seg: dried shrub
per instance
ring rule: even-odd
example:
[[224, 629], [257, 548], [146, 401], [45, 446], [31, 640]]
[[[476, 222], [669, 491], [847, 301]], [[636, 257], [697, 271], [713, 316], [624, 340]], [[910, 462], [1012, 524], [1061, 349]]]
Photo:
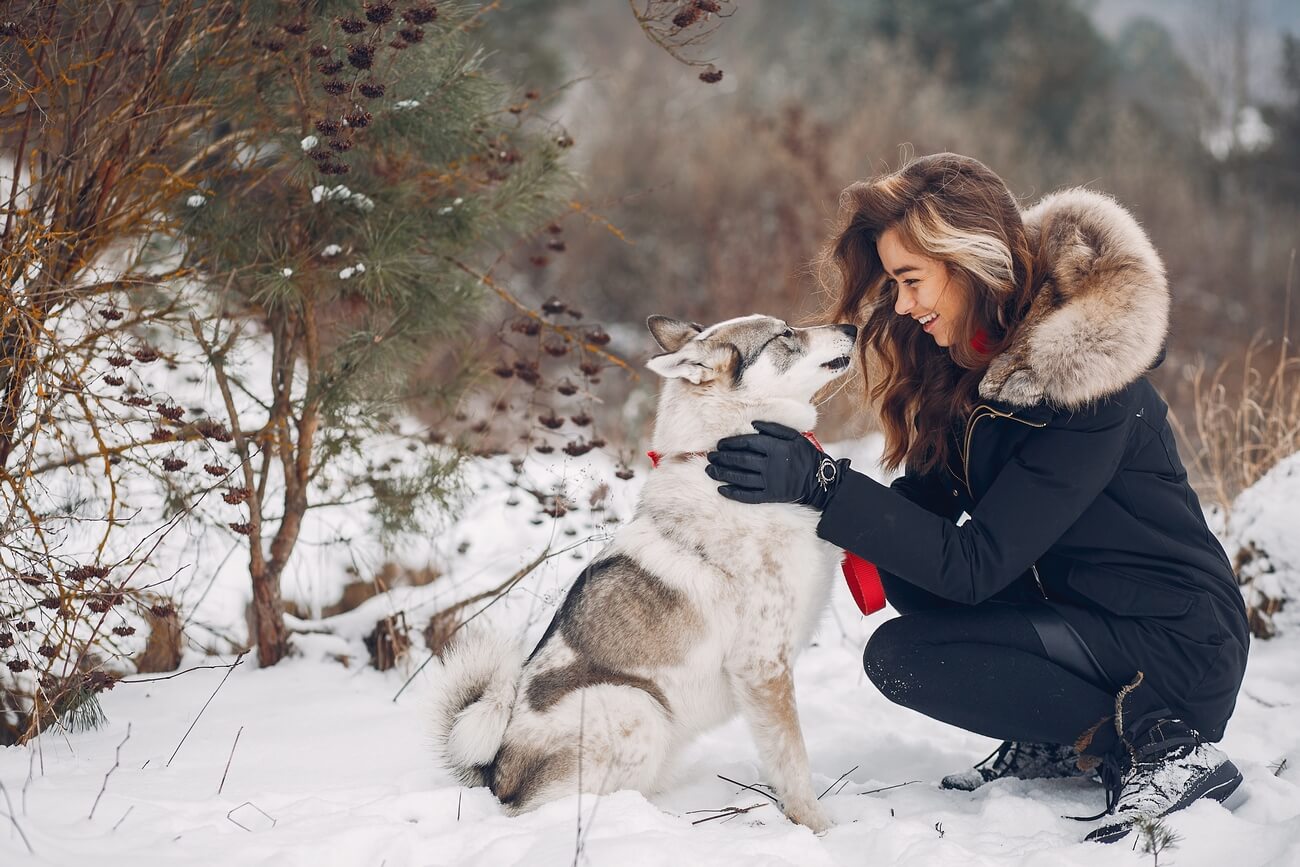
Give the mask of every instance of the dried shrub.
[[386, 617], [379, 621], [371, 632], [363, 639], [370, 655], [370, 664], [379, 671], [385, 671], [393, 668], [409, 649], [411, 642], [404, 613]]

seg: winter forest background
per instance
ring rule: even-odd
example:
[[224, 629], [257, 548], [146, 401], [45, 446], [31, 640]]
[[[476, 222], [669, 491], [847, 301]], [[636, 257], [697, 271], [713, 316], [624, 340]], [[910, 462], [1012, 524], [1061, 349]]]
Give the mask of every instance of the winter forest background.
[[[0, 863], [426, 864], [879, 863], [950, 864], [1300, 864], [1300, 541], [1300, 357], [1291, 344], [1300, 208], [1300, 5], [1293, 0], [808, 0], [493, 1], [482, 5], [400, 0], [10, 0], [0, 17]], [[422, 730], [422, 665], [468, 619], [482, 615], [535, 641], [578, 571], [635, 504], [656, 397], [645, 317], [658, 312], [706, 323], [756, 311], [806, 323], [824, 300], [809, 263], [828, 232], [840, 188], [920, 154], [948, 150], [974, 156], [1002, 175], [1026, 205], [1057, 187], [1081, 183], [1113, 194], [1136, 213], [1164, 257], [1175, 302], [1167, 359], [1151, 377], [1170, 403], [1182, 455], [1211, 524], [1238, 570], [1257, 641], [1225, 748], [1246, 774], [1249, 798], [1233, 812], [1201, 802], [1131, 848], [1081, 846], [1082, 827], [1059, 817], [1099, 809], [1088, 789], [1020, 783], [941, 793], [936, 779], [985, 755], [986, 741], [891, 708], [861, 676], [858, 655], [885, 612], [863, 619], [841, 590], [798, 674], [804, 732], [836, 829], [817, 839], [727, 780], [762, 779], [748, 735], [737, 721], [691, 747], [676, 788], [650, 801], [635, 793], [566, 799], [517, 820], [435, 768]], [[823, 406], [819, 439], [872, 473], [881, 443], [847, 390]]]

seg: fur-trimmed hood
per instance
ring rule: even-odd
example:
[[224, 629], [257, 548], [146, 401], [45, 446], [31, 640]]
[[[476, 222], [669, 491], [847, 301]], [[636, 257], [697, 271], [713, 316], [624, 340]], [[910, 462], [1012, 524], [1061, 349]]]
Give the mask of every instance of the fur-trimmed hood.
[[1078, 187], [1064, 189], [1046, 196], [1022, 214], [1037, 266], [1047, 274], [1007, 349], [993, 358], [979, 385], [980, 397], [1023, 408], [1042, 403], [1056, 409], [1075, 410], [1120, 390], [1163, 361], [1171, 301], [1163, 263], [1143, 229], [1123, 206], [1106, 194]]

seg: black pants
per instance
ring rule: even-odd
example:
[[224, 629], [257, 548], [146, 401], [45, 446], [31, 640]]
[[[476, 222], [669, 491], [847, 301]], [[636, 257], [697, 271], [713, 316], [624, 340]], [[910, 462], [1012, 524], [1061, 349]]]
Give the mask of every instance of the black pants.
[[[1138, 671], [1131, 658], [1134, 643], [1148, 640], [1141, 621], [1110, 617], [1105, 612], [1046, 602], [1035, 586], [1014, 585], [993, 599], [972, 607], [945, 600], [882, 570], [886, 598], [903, 616], [882, 623], [869, 641], [864, 654], [864, 667], [871, 680], [889, 700], [967, 730], [1002, 740], [1074, 744], [1086, 730], [1096, 728], [1086, 752], [1100, 756], [1120, 742], [1112, 723], [1096, 724], [1114, 715], [1116, 694]], [[1125, 705], [1139, 713], [1169, 707], [1171, 716], [1183, 716], [1159, 691], [1160, 672], [1144, 671], [1144, 685], [1131, 694]], [[1059, 640], [1063, 634], [1085, 644], [1090, 666], [1062, 651]], [[1053, 634], [1045, 625], [1065, 630]]]

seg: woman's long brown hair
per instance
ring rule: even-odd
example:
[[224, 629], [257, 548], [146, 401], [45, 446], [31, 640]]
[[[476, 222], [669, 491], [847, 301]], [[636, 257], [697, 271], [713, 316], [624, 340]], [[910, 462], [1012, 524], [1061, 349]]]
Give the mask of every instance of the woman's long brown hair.
[[[1019, 210], [1003, 180], [978, 160], [948, 152], [918, 157], [894, 172], [849, 185], [840, 196], [839, 225], [819, 257], [823, 279], [833, 289], [828, 321], [858, 324], [860, 331], [859, 350], [867, 401], [878, 401], [886, 445], [881, 464], [892, 471], [904, 462], [911, 471], [924, 472], [948, 463], [950, 435], [974, 407], [979, 381], [990, 360], [1006, 348], [1037, 287], [1033, 254]], [[885, 271], [876, 249], [877, 238], [890, 227], [896, 227], [905, 248], [945, 263], [951, 291], [961, 291], [967, 297], [966, 313], [952, 324], [952, 346], [941, 347], [909, 317], [895, 314], [896, 284]]]

